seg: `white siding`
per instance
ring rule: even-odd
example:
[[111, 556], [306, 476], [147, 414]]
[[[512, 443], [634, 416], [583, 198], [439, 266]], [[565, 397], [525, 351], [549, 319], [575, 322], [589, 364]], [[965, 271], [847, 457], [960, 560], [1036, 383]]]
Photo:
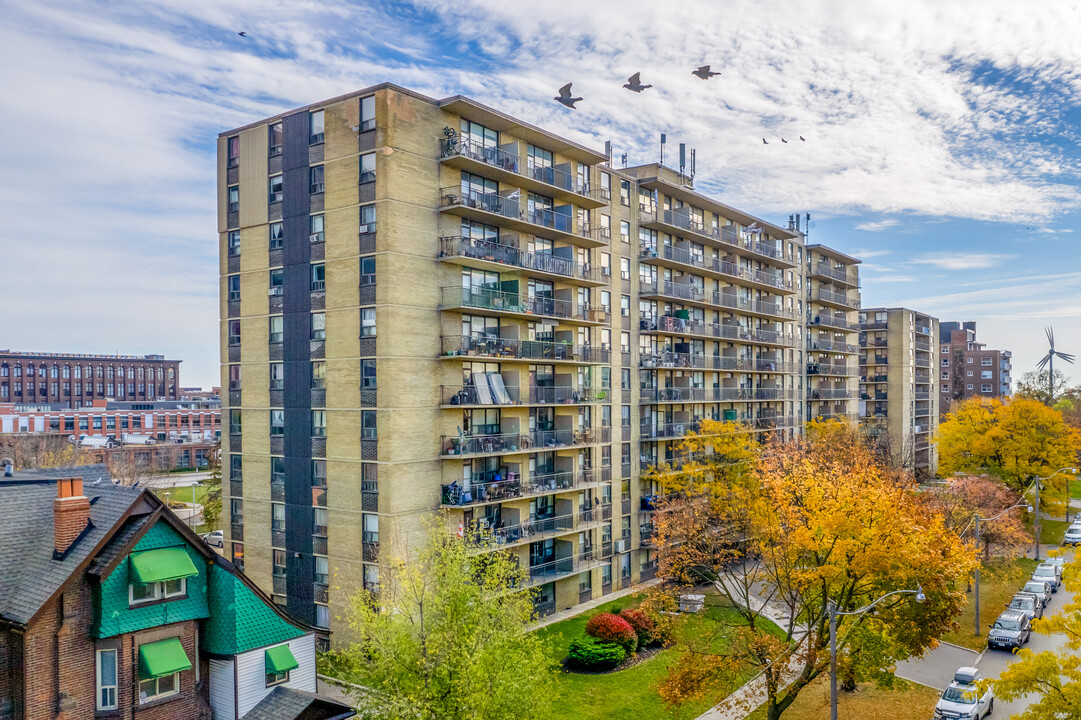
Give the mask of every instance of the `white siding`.
[[[241, 718], [265, 696], [272, 688], [265, 687], [265, 653], [268, 648], [276, 645], [271, 645], [234, 656], [237, 664], [238, 700], [238, 711]], [[292, 653], [299, 664], [298, 668], [291, 671], [287, 687], [315, 693], [316, 687], [315, 639], [313, 633], [288, 641]]]
[[213, 720], [237, 720], [235, 710], [234, 661], [211, 658], [209, 662], [209, 688], [210, 702], [213, 713]]

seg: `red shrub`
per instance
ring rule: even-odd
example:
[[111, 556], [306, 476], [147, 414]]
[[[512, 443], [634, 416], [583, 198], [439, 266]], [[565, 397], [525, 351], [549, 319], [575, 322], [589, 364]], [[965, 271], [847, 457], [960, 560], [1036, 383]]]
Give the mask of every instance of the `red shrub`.
[[587, 623], [585, 629], [586, 634], [604, 642], [618, 644], [625, 648], [627, 654], [635, 651], [638, 639], [634, 629], [624, 618], [610, 613], [601, 613], [591, 618]]
[[638, 637], [639, 647], [644, 647], [653, 643], [655, 639], [655, 624], [642, 610], [627, 610], [622, 612], [620, 616], [632, 627]]

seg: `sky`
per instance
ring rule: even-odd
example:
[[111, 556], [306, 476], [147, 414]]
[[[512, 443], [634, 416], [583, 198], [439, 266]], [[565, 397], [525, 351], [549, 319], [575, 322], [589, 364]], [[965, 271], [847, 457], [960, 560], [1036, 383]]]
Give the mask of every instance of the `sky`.
[[[1077, 228], [1081, 213], [1081, 9], [1078, 2], [761, 0], [713, 2], [422, 0], [410, 3], [295, 0], [274, 2], [0, 0], [0, 176], [5, 191], [0, 195], [0, 347], [27, 351], [160, 353], [180, 360], [183, 385], [219, 385], [215, 147], [217, 133], [299, 106], [388, 80], [436, 98], [460, 93], [600, 150], [608, 139], [633, 164], [657, 161], [660, 132], [667, 133], [669, 159], [681, 141], [697, 149], [696, 189], [779, 224], [795, 212], [811, 214], [810, 242], [830, 245], [862, 259], [863, 306], [909, 307], [948, 320], [976, 320], [979, 340], [1013, 352], [1015, 380], [1045, 353], [1044, 326], [1053, 325], [1059, 350], [1081, 352], [1081, 267]], [[573, 112], [551, 100], [566, 81], [584, 99]], [[638, 96], [620, 87], [637, 70], [653, 87]], [[721, 76], [702, 82], [689, 71], [708, 62]], [[1081, 370], [1058, 363], [1078, 382]]]

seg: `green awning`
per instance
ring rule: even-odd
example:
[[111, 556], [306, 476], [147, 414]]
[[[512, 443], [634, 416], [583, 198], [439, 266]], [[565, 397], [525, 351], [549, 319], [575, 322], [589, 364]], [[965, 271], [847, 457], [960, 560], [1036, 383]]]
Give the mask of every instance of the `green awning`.
[[286, 644], [267, 649], [265, 655], [265, 666], [267, 674], [281, 674], [298, 667], [299, 663], [292, 654], [290, 647]]
[[179, 671], [190, 669], [192, 666], [178, 636], [160, 641], [139, 646], [139, 675], [141, 679], [149, 679], [169, 675]]
[[129, 555], [133, 577], [137, 582], [145, 584], [195, 576], [198, 572], [185, 547], [167, 547], [140, 552], [134, 552]]

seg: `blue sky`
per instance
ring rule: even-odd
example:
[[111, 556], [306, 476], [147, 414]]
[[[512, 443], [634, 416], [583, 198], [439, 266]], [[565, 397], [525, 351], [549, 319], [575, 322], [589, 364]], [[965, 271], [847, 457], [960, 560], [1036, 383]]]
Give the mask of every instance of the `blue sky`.
[[[976, 320], [982, 341], [1015, 352], [1015, 378], [1034, 365], [1043, 350], [1043, 326], [1053, 324], [1062, 350], [1081, 352], [1081, 270], [1076, 229], [1081, 210], [1078, 122], [1081, 117], [1081, 18], [1077, 3], [836, 1], [658, 2], [550, 0], [544, 4], [487, 0], [352, 3], [339, 0], [288, 2], [161, 0], [126, 2], [39, 0], [29, 4], [0, 0], [0, 111], [4, 119], [0, 139], [0, 255], [5, 301], [0, 320], [0, 347], [29, 350], [163, 353], [181, 359], [184, 384], [218, 384], [217, 265], [213, 142], [217, 133], [288, 108], [389, 80], [436, 97], [462, 93], [600, 149], [608, 139], [634, 163], [656, 161], [659, 132], [698, 149], [698, 188], [780, 224], [794, 211], [812, 214], [811, 239], [864, 258], [863, 305], [909, 306], [947, 319]], [[556, 88], [569, 80], [585, 99], [574, 113], [551, 101]], [[638, 96], [620, 87], [635, 70], [656, 87]], [[703, 84], [688, 72], [705, 62], [724, 74]]]

